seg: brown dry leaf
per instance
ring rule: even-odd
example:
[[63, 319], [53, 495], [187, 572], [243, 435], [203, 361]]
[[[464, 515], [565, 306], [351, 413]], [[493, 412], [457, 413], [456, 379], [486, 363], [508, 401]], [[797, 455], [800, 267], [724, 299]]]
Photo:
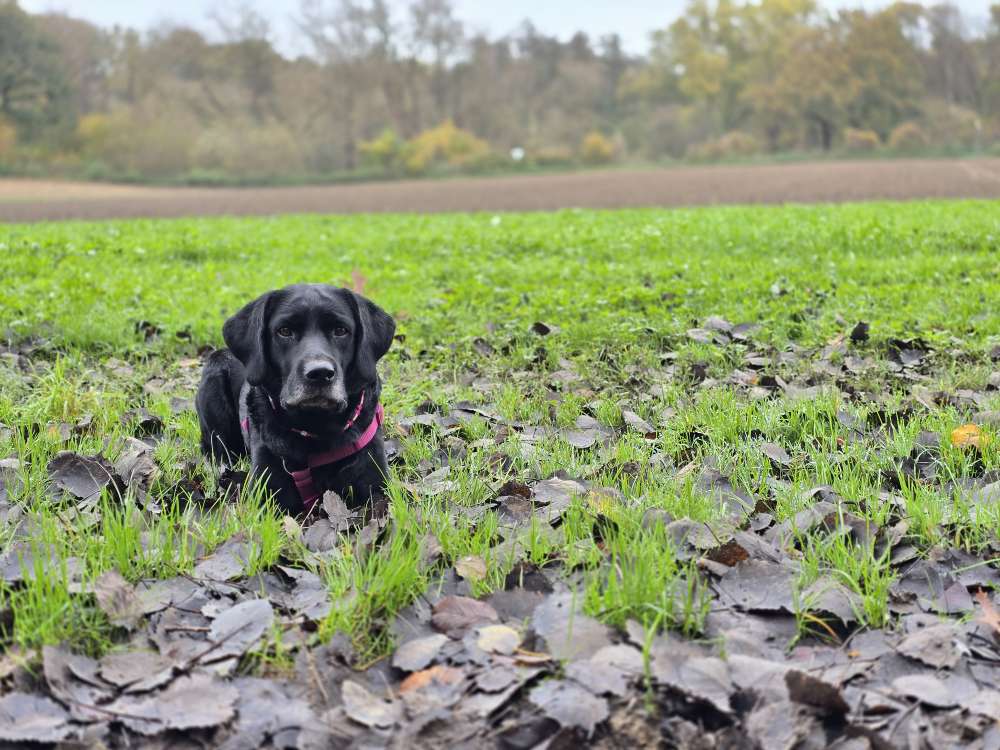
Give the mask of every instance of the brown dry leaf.
[[483, 580], [487, 574], [487, 566], [483, 558], [477, 555], [469, 555], [463, 557], [456, 561], [455, 566], [456, 573], [462, 578], [471, 582], [475, 582]]
[[495, 622], [499, 619], [497, 612], [487, 603], [466, 597], [450, 595], [442, 598], [433, 608], [431, 624], [434, 628], [449, 635], [453, 638], [460, 638], [469, 627], [480, 623]]
[[435, 681], [444, 685], [457, 684], [463, 677], [463, 672], [456, 668], [443, 665], [437, 665], [411, 674], [400, 683], [399, 690], [401, 694], [420, 689]]
[[1000, 615], [994, 607], [989, 597], [989, 594], [984, 590], [980, 589], [976, 594], [974, 598], [979, 604], [981, 609], [977, 621], [984, 624], [992, 630], [995, 639], [1000, 640]]
[[351, 270], [351, 290], [358, 294], [364, 294], [368, 280], [359, 269], [356, 268]]
[[522, 649], [517, 649], [514, 654], [515, 660], [518, 664], [527, 666], [542, 665], [550, 662], [554, 659], [550, 654], [542, 652], [535, 652]]
[[94, 592], [99, 606], [113, 625], [130, 629], [134, 628], [143, 613], [143, 608], [134, 588], [116, 569], [107, 571], [97, 578], [94, 584]]
[[950, 437], [952, 445], [958, 448], [974, 448], [978, 450], [984, 449], [989, 442], [989, 436], [986, 434], [975, 424], [970, 423], [959, 427], [952, 431]]

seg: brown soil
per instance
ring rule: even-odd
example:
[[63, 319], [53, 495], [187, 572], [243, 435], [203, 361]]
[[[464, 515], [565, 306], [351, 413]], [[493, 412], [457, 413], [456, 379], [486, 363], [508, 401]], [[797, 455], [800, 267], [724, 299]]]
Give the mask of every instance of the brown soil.
[[828, 202], [938, 198], [1000, 198], [1000, 158], [970, 160], [906, 160], [830, 162], [751, 166], [700, 166], [642, 170], [614, 170], [565, 174], [409, 181], [323, 186], [256, 188], [167, 188], [24, 180], [0, 180], [0, 220], [6, 221], [306, 213], [403, 212], [550, 210], [575, 207], [594, 208], [800, 202]]

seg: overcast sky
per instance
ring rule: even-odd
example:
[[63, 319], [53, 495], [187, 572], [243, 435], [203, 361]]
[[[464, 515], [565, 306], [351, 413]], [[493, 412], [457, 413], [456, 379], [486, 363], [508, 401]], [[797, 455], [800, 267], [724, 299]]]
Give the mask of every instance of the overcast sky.
[[[646, 52], [650, 30], [665, 27], [682, 12], [686, 0], [500, 0], [455, 0], [459, 17], [475, 29], [498, 35], [511, 31], [524, 19], [530, 19], [540, 31], [566, 38], [581, 29], [595, 38], [614, 32], [620, 33], [629, 52]], [[231, 3], [206, 0], [172, 0], [168, 3], [133, 0], [21, 0], [21, 6], [32, 12], [58, 10], [107, 26], [118, 24], [145, 29], [170, 20], [208, 29], [214, 27], [208, 16], [213, 7], [225, 7]], [[294, 0], [250, 0], [250, 4], [275, 22], [279, 46], [291, 50], [293, 33], [289, 18], [299, 4]], [[971, 21], [985, 22], [991, 0], [954, 0]], [[881, 0], [820, 0], [828, 7], [858, 7], [876, 8], [889, 4]], [[407, 0], [389, 0], [396, 8], [405, 9]]]

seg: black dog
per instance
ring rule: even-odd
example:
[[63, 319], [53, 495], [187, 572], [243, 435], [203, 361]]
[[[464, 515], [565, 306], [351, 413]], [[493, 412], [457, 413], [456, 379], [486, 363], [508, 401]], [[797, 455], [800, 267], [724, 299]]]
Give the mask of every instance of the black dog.
[[395, 329], [394, 320], [377, 305], [349, 290], [323, 285], [294, 285], [262, 295], [225, 322], [222, 333], [228, 348], [213, 352], [206, 362], [196, 400], [203, 453], [231, 464], [235, 456], [250, 454], [254, 476], [263, 476], [281, 507], [288, 513], [308, 512], [324, 491], [334, 490], [351, 506], [361, 505], [382, 494], [388, 470], [382, 438], [381, 384], [375, 366], [390, 348]]

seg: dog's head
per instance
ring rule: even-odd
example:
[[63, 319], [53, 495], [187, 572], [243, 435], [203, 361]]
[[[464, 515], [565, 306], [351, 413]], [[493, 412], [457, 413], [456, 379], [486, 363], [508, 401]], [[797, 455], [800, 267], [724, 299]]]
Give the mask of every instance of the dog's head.
[[376, 364], [390, 348], [396, 325], [387, 313], [367, 299], [347, 289], [316, 284], [291, 286], [267, 293], [246, 305], [223, 325], [225, 343], [245, 367], [248, 383], [265, 388], [279, 399], [281, 406], [290, 413], [305, 412], [339, 413], [346, 410], [354, 395], [376, 381]]

